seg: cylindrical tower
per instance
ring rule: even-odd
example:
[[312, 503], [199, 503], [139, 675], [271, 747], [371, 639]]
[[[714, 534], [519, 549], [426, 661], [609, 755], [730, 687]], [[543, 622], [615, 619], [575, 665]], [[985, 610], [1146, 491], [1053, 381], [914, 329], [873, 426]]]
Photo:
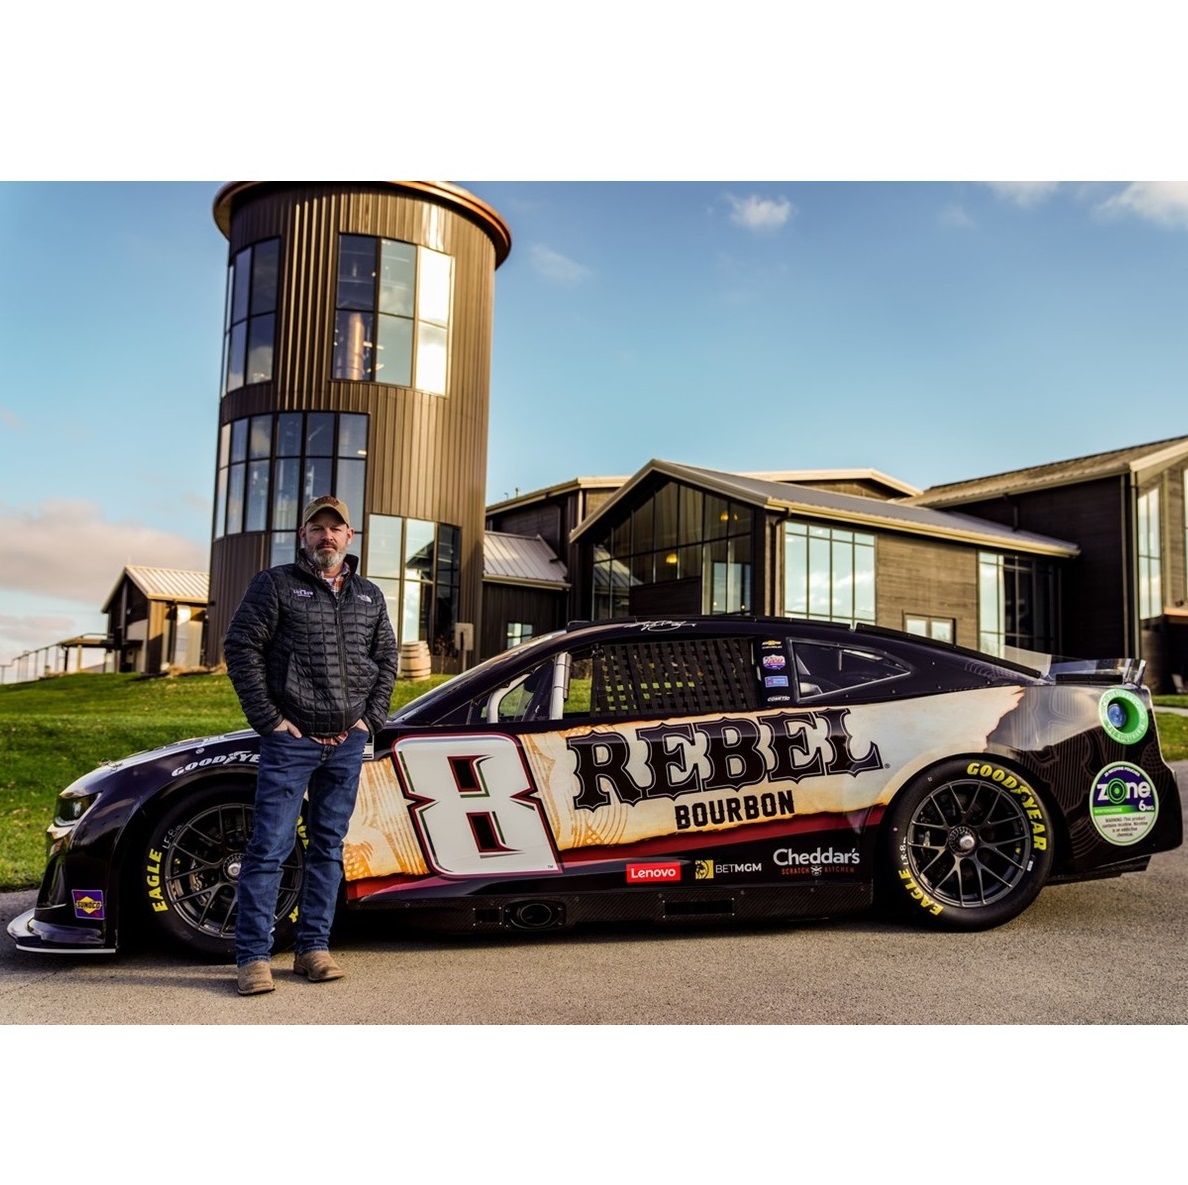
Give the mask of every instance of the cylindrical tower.
[[472, 194], [445, 182], [234, 182], [217, 194], [213, 214], [230, 247], [212, 538], [206, 662], [221, 662], [223, 635], [250, 579], [261, 568], [294, 559], [299, 512], [309, 498], [332, 491], [350, 507], [362, 572], [384, 589], [398, 642], [427, 641], [442, 669], [451, 669], [455, 623], [472, 622], [480, 636], [481, 593], [494, 271], [510, 252], [510, 229], [496, 212]]

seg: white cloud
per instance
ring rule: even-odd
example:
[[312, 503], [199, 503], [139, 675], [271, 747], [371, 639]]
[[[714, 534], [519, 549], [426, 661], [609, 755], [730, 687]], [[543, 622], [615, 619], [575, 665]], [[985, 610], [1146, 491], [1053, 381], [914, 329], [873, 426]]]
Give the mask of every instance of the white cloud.
[[592, 273], [588, 268], [541, 244], [531, 244], [528, 249], [530, 264], [537, 273], [548, 280], [565, 284], [576, 284], [589, 277]]
[[1055, 193], [1059, 186], [1059, 182], [1043, 181], [998, 181], [1000, 182], [985, 182], [999, 197], [1022, 207], [1027, 207], [1039, 204]]
[[784, 198], [774, 199], [752, 195], [742, 198], [727, 193], [726, 198], [731, 207], [730, 218], [731, 222], [746, 229], [762, 232], [769, 232], [777, 230], [787, 223], [796, 211], [791, 202]]
[[958, 204], [950, 204], [941, 211], [940, 220], [943, 225], [949, 226], [961, 229], [971, 229], [977, 227], [974, 219]]
[[209, 549], [191, 539], [162, 532], [132, 521], [114, 522], [103, 519], [99, 505], [89, 501], [47, 500], [35, 506], [22, 506], [0, 503], [0, 515], [8, 525], [5, 541], [5, 563], [0, 569], [0, 588], [42, 594], [82, 605], [97, 613], [127, 564], [205, 571], [209, 565]]
[[1097, 207], [1106, 214], [1132, 214], [1164, 226], [1188, 226], [1188, 182], [1138, 182], [1130, 184]]

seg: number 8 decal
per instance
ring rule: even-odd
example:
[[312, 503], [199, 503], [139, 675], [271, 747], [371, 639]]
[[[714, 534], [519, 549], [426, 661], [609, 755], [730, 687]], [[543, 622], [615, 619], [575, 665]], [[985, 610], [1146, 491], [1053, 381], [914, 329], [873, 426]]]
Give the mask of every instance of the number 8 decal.
[[534, 787], [517, 744], [509, 737], [497, 733], [446, 737], [407, 737], [393, 745], [393, 760], [407, 798], [411, 800], [410, 812], [428, 864], [440, 873], [458, 876], [560, 871], [560, 865], [541, 806], [533, 797]]

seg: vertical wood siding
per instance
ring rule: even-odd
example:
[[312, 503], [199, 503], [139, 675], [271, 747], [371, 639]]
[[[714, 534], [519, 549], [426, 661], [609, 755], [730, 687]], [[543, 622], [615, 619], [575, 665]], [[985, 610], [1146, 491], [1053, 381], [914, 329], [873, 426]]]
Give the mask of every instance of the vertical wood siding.
[[[272, 381], [238, 389], [221, 400], [219, 425], [251, 415], [287, 411], [357, 412], [369, 415], [369, 449], [365, 495], [369, 513], [405, 516], [458, 526], [462, 532], [460, 620], [480, 623], [490, 369], [496, 251], [490, 234], [468, 216], [419, 194], [367, 183], [300, 184], [251, 188], [235, 199], [230, 227], [229, 260], [245, 246], [272, 237], [281, 237], [281, 273], [278, 287], [277, 332]], [[454, 259], [446, 392], [443, 397], [385, 384], [331, 380], [339, 234], [345, 233], [395, 239], [442, 251]], [[221, 660], [222, 636], [249, 580], [266, 562], [267, 541], [260, 535], [215, 540], [211, 560], [211, 610], [207, 641], [208, 662]]]

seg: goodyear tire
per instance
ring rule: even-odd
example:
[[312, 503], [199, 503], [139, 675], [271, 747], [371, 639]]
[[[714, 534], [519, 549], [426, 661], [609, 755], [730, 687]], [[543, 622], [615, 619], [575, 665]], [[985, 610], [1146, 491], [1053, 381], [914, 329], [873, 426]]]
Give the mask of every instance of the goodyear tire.
[[[235, 786], [212, 784], [195, 787], [179, 796], [152, 825], [142, 856], [143, 864], [139, 880], [151, 932], [172, 946], [206, 959], [233, 961], [238, 875], [243, 853], [251, 834], [253, 810], [251, 784]], [[303, 864], [303, 847], [299, 842], [284, 863], [275, 930], [274, 949], [283, 949], [292, 942]]]
[[891, 804], [882, 827], [880, 868], [882, 900], [896, 912], [917, 924], [947, 929], [978, 930], [1000, 925], [1016, 917], [1032, 903], [1045, 882], [1053, 862], [1053, 833], [1049, 811], [1042, 799], [1018, 773], [994, 758], [972, 758], [943, 762], [902, 789]]

